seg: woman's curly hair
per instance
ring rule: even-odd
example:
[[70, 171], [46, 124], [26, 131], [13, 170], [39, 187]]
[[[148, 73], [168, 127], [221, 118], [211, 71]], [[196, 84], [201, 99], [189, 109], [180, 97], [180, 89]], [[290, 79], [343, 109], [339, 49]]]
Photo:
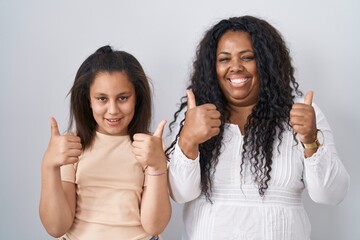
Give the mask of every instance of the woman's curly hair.
[[[251, 39], [260, 82], [260, 94], [256, 105], [249, 116], [245, 126], [244, 141], [242, 154], [241, 173], [242, 174], [244, 162], [248, 161], [251, 165], [250, 169], [258, 186], [259, 194], [263, 196], [271, 178], [272, 162], [274, 143], [277, 137], [281, 145], [282, 134], [290, 124], [289, 115], [296, 95], [303, 96], [294, 77], [294, 72], [289, 51], [280, 33], [266, 21], [252, 16], [244, 16], [240, 17], [233, 17], [219, 22], [206, 32], [197, 49], [195, 61], [193, 63], [193, 71], [188, 89], [192, 89], [196, 97], [196, 105], [211, 103], [215, 105], [221, 114], [220, 134], [199, 145], [201, 176], [201, 188], [204, 195], [210, 200], [212, 185], [212, 179], [221, 149], [225, 123], [230, 118], [230, 113], [227, 107], [227, 101], [219, 85], [216, 72], [216, 55], [217, 45], [222, 35], [229, 31], [239, 31], [248, 33]], [[184, 95], [181, 100], [180, 109], [174, 113], [174, 120], [170, 125], [170, 131], [172, 131], [180, 112], [187, 106], [187, 99]], [[171, 144], [166, 151], [168, 157], [172, 154], [176, 141], [180, 134], [184, 120], [182, 119], [176, 138]]]

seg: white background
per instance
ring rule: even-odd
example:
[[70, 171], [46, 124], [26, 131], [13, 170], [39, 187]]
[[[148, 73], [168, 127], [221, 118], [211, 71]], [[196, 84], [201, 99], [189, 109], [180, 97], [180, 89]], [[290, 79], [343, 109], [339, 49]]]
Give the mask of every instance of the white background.
[[[114, 1], [66, 0], [60, 1], [46, 0], [40, 1], [0, 0], [0, 142], [0, 239], [51, 239], [42, 227], [38, 214], [41, 175], [40, 171], [41, 159], [49, 138], [49, 116], [56, 116], [62, 131], [66, 129], [68, 114], [68, 100], [66, 96], [72, 84], [76, 71], [85, 58], [102, 45], [110, 44], [117, 49], [128, 51], [138, 58], [153, 83], [154, 97], [154, 115], [153, 128], [162, 118], [170, 121], [187, 84], [196, 47], [205, 30], [223, 18], [248, 14], [264, 18], [277, 28], [283, 35], [291, 51], [298, 81], [303, 92], [314, 90], [314, 100], [325, 113], [332, 128], [340, 157], [351, 176], [351, 187], [345, 200], [338, 206], [326, 206], [313, 203], [304, 192], [304, 202], [312, 223], [312, 239], [326, 240], [360, 239], [359, 181], [360, 117], [360, 80], [359, 76], [360, 64], [360, 2], [356, 0], [314, 0], [292, 1], [284, 0], [242, 1], [184, 0], [175, 2], [155, 0], [149, 1]], [[163, 235], [165, 239], [178, 240], [182, 229], [181, 205], [174, 204], [172, 220]]]

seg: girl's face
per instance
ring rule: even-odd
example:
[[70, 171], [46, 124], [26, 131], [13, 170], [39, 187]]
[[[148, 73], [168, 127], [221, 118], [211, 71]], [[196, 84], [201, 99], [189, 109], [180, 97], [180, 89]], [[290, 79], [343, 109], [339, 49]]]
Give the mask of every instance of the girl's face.
[[254, 106], [257, 102], [260, 90], [260, 86], [254, 52], [249, 34], [245, 32], [235, 31], [228, 31], [221, 36], [218, 43], [216, 55], [216, 71], [219, 84], [230, 106], [239, 107], [243, 107]]
[[90, 106], [91, 106], [94, 118], [97, 124], [97, 131], [107, 135], [117, 135], [119, 136], [128, 134], [128, 127], [133, 117], [135, 112], [136, 96], [134, 87], [125, 72], [102, 72], [97, 74], [90, 88]]

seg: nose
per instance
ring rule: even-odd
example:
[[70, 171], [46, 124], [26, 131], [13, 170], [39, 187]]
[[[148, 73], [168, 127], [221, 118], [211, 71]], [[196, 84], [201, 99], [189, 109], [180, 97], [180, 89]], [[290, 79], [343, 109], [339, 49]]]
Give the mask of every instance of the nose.
[[117, 105], [116, 101], [109, 101], [108, 104], [108, 113], [112, 115], [118, 114], [119, 113], [119, 109]]
[[244, 69], [244, 67], [241, 60], [239, 59], [233, 59], [235, 60], [231, 61], [230, 70], [232, 72], [236, 72], [245, 70]]

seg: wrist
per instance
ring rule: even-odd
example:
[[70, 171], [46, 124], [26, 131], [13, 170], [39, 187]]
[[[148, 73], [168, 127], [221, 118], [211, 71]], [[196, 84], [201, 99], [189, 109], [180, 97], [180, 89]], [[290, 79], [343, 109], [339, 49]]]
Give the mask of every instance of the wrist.
[[198, 156], [199, 148], [199, 144], [195, 143], [189, 139], [191, 139], [192, 138], [187, 138], [180, 135], [180, 136], [178, 140], [178, 144], [181, 150], [186, 157], [193, 160]]
[[144, 173], [149, 176], [158, 176], [165, 175], [167, 173], [167, 169], [166, 165], [165, 167], [151, 167], [149, 166], [145, 168]]
[[323, 143], [323, 134], [321, 130], [317, 129], [314, 137], [312, 142], [306, 143], [305, 143], [301, 141], [301, 143], [305, 150], [317, 150]]
[[47, 158], [46, 155], [45, 155], [42, 161], [42, 169], [47, 170], [55, 171], [60, 169], [61, 165], [56, 164], [56, 162], [51, 158]]
[[311, 157], [311, 156], [317, 152], [318, 148], [316, 148], [308, 149], [304, 148], [304, 154], [305, 158]]
[[58, 174], [56, 173], [60, 172], [60, 167], [62, 166], [53, 165], [55, 164], [50, 164], [45, 161], [43, 161], [41, 167], [43, 173], [52, 174]]

